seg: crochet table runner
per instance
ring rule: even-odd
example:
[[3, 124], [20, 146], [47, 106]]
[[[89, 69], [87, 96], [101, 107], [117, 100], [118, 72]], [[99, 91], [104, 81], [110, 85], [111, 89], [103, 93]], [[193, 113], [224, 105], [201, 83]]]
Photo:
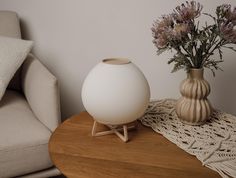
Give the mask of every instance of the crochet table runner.
[[149, 105], [147, 110], [143, 117], [139, 119], [143, 125], [150, 127], [156, 132], [161, 134], [176, 145], [190, 154], [195, 156], [201, 161], [203, 165], [218, 172], [222, 177], [236, 177], [236, 117], [218, 110], [215, 110], [210, 119], [206, 124], [199, 126], [194, 126], [186, 125], [180, 122], [175, 112], [175, 108], [176, 100], [170, 99], [165, 99], [167, 100], [152, 101]]

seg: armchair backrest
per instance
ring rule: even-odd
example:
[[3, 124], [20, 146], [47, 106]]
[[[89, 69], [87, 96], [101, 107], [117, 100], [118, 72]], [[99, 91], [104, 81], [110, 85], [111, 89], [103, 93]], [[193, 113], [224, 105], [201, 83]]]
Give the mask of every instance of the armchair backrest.
[[[5, 36], [6, 36], [14, 38], [21, 38], [21, 34], [20, 25], [19, 19], [16, 13], [15, 12], [7, 11], [0, 11], [0, 35]], [[22, 89], [21, 88], [20, 81], [20, 77], [21, 69], [19, 69], [16, 73], [12, 80], [11, 81], [8, 87], [8, 88], [18, 90]]]

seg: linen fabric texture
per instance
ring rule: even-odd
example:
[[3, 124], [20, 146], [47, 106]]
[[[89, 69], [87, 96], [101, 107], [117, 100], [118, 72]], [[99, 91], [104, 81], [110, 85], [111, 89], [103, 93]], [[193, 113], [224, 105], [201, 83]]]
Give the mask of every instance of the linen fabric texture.
[[48, 148], [48, 141], [50, 137], [51, 133], [49, 129], [36, 118], [29, 105], [25, 99], [20, 93], [15, 91], [7, 90], [5, 94], [0, 103], [0, 168], [0, 177], [3, 178], [8, 177], [12, 177], [47, 168], [52, 166], [52, 163], [49, 157]]
[[9, 83], [18, 69], [24, 61], [26, 57], [30, 51], [33, 45], [33, 42], [31, 41], [24, 40], [13, 38], [2, 36], [0, 36], [0, 100], [1, 100]]
[[[0, 29], [0, 36], [4, 36], [21, 39], [21, 32], [19, 19], [16, 13], [15, 12], [7, 11], [0, 11], [0, 20], [1, 24]], [[21, 68], [19, 68], [10, 82], [8, 86], [9, 89], [12, 89], [20, 91], [21, 89], [21, 80], [20, 78]]]

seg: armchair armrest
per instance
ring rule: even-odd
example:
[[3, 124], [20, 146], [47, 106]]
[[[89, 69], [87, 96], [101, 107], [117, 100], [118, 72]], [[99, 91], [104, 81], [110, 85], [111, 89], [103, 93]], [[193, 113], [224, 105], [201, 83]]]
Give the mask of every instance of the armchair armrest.
[[61, 121], [60, 104], [59, 89], [57, 80], [40, 61], [36, 59], [36, 57], [31, 54], [29, 54], [22, 67], [21, 80], [21, 85], [25, 96], [32, 110], [38, 119], [53, 132]]

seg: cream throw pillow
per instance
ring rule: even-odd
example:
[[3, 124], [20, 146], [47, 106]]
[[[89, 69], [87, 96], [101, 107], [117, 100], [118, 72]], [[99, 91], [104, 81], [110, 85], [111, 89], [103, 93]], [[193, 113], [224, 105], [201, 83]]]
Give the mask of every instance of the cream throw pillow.
[[27, 56], [31, 49], [33, 44], [33, 42], [19, 39], [0, 36], [0, 100], [1, 100], [10, 81], [13, 77], [18, 68], [19, 68]]

